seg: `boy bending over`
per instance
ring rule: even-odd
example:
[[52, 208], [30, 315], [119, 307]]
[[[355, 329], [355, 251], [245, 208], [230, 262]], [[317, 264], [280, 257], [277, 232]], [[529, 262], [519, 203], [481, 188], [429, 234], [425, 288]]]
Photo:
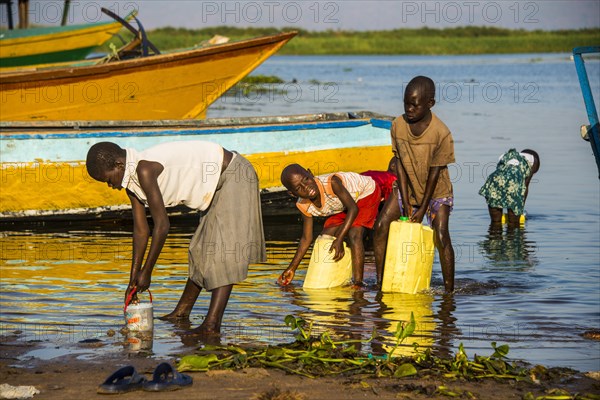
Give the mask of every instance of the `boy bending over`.
[[300, 263], [309, 248], [313, 238], [313, 216], [327, 216], [322, 233], [336, 237], [330, 250], [335, 252], [333, 260], [338, 261], [342, 259], [344, 255], [343, 241], [347, 238], [351, 252], [354, 285], [358, 286], [362, 285], [364, 269], [364, 248], [363, 239], [364, 229], [373, 227], [376, 217], [381, 197], [379, 188], [371, 177], [363, 176], [353, 172], [341, 172], [317, 176], [297, 164], [291, 164], [284, 169], [281, 176], [282, 183], [292, 194], [298, 198], [296, 205], [302, 214], [303, 222], [303, 231], [298, 248], [289, 266], [281, 275], [278, 280], [280, 285], [286, 285], [291, 282]]
[[[243, 156], [227, 150], [215, 143], [200, 141], [183, 141], [157, 145], [141, 152], [129, 148], [123, 149], [112, 142], [103, 142], [93, 145], [88, 152], [86, 166], [91, 177], [117, 190], [125, 189], [132, 205], [133, 219], [133, 250], [131, 271], [126, 296], [133, 290], [140, 292], [147, 290], [151, 283], [151, 275], [167, 236], [170, 226], [166, 207], [181, 204], [202, 211], [198, 226], [189, 246], [189, 277], [182, 295], [174, 311], [162, 318], [187, 320], [202, 288], [212, 292], [208, 313], [201, 326], [193, 330], [194, 334], [219, 333], [224, 312], [234, 284], [246, 279], [249, 263], [265, 261], [266, 255], [257, 176], [253, 167]], [[145, 206], [149, 207], [154, 226], [150, 233]], [[145, 261], [144, 256], [151, 232], [153, 237]]]

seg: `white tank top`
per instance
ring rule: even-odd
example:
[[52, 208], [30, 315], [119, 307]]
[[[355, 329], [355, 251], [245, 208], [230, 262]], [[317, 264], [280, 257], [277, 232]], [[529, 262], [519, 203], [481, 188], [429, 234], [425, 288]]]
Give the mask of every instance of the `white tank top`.
[[201, 211], [207, 209], [211, 202], [220, 178], [224, 152], [222, 147], [215, 143], [203, 141], [180, 141], [160, 144], [140, 152], [126, 147], [126, 166], [122, 186], [134, 193], [137, 198], [147, 205], [147, 197], [140, 185], [136, 170], [140, 160], [153, 161], [160, 163], [164, 168], [157, 180], [166, 207], [182, 204]]

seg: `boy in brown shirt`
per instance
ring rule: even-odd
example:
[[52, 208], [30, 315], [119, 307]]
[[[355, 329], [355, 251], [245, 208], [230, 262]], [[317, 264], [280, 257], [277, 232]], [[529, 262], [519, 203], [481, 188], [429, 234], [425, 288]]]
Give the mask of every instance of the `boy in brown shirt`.
[[410, 81], [406, 88], [404, 96], [404, 106], [405, 114], [397, 118], [393, 122], [391, 131], [393, 152], [396, 158], [396, 172], [399, 178], [392, 194], [386, 202], [375, 223], [374, 248], [378, 284], [382, 283], [386, 247], [390, 223], [402, 216], [408, 216], [411, 222], [421, 223], [425, 215], [434, 231], [434, 241], [439, 253], [440, 261], [446, 292], [454, 291], [454, 270], [455, 258], [448, 227], [449, 218], [453, 205], [453, 193], [447, 165], [454, 162], [454, 143], [449, 129], [431, 110], [435, 103], [435, 84], [429, 77], [417, 76]]

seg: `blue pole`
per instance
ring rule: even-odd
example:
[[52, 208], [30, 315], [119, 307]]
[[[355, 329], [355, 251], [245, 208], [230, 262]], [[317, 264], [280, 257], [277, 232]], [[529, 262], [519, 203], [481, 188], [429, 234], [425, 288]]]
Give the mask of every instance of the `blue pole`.
[[587, 47], [578, 47], [573, 49], [573, 56], [586, 109], [591, 128], [588, 131], [588, 137], [595, 157], [600, 179], [600, 130], [597, 113], [584, 61], [582, 54], [591, 53], [600, 53], [600, 46], [589, 46]]

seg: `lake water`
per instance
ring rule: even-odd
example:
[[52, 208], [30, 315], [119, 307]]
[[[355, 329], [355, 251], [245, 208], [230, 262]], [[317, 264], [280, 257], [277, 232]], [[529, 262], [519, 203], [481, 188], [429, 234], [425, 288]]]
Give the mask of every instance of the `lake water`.
[[[543, 365], [571, 367], [580, 370], [600, 370], [600, 343], [580, 336], [587, 330], [600, 330], [600, 185], [591, 146], [580, 138], [579, 125], [588, 123], [574, 65], [567, 53], [481, 56], [272, 57], [254, 73], [278, 76], [287, 82], [259, 94], [228, 96], [217, 101], [209, 110], [208, 117], [294, 114], [319, 112], [368, 110], [390, 115], [402, 114], [403, 87], [415, 75], [429, 75], [436, 83], [438, 91], [435, 111], [453, 132], [457, 163], [450, 167], [456, 202], [449, 226], [456, 253], [456, 294], [443, 297], [441, 274], [436, 256], [431, 292], [416, 296], [383, 294], [371, 289], [356, 291], [346, 288], [328, 291], [305, 291], [300, 287], [306, 268], [300, 268], [295, 285], [282, 290], [274, 282], [291, 258], [302, 230], [298, 220], [265, 221], [269, 260], [264, 264], [251, 266], [248, 280], [235, 287], [224, 320], [222, 343], [285, 343], [293, 340], [293, 333], [283, 325], [284, 317], [290, 313], [314, 322], [315, 332], [327, 330], [340, 337], [368, 339], [374, 327], [382, 337], [363, 349], [377, 353], [386, 350], [397, 321], [407, 321], [412, 310], [418, 321], [417, 335], [409, 341], [433, 347], [438, 355], [452, 354], [462, 342], [468, 354], [491, 355], [491, 342], [510, 344], [509, 357]], [[93, 358], [100, 354], [137, 351], [139, 344], [125, 341], [118, 331], [123, 326], [122, 297], [128, 280], [131, 249], [130, 226], [107, 225], [98, 227], [82, 226], [66, 228], [51, 227], [2, 232], [0, 307], [0, 334], [20, 333], [16, 341], [40, 340], [42, 347], [26, 357], [50, 358], [65, 354], [78, 354], [83, 358]], [[489, 232], [486, 204], [477, 193], [501, 153], [512, 147], [536, 149], [541, 156], [541, 168], [531, 185], [526, 208], [528, 218], [523, 230]], [[187, 246], [194, 227], [188, 222], [174, 227], [152, 277], [155, 315], [166, 314], [176, 305], [187, 275]], [[159, 358], [192, 351], [197, 344], [177, 334], [185, 327], [156, 320], [151, 356]], [[600, 62], [596, 59], [586, 64], [597, 103], [600, 99]], [[192, 314], [192, 326], [200, 324], [210, 297], [203, 291]], [[367, 253], [366, 283], [375, 283], [372, 253]], [[117, 330], [116, 336], [107, 336], [108, 329]]]

